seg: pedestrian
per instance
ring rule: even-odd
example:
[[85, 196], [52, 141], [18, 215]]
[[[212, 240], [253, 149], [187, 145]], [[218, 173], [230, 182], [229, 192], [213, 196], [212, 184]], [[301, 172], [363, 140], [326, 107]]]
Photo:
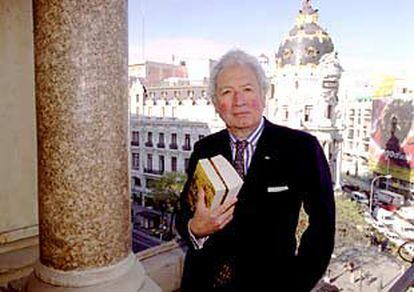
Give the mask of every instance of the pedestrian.
[[[198, 291], [310, 291], [323, 275], [328, 265], [334, 246], [335, 220], [335, 207], [329, 166], [318, 140], [310, 134], [273, 124], [263, 117], [265, 98], [268, 87], [267, 79], [257, 59], [239, 50], [229, 52], [220, 59], [211, 71], [210, 82], [210, 93], [214, 107], [225, 124], [226, 129], [208, 136], [196, 142], [188, 167], [188, 178], [180, 198], [180, 209], [177, 215], [177, 230], [189, 246], [185, 261], [181, 288], [181, 292]], [[244, 182], [236, 200], [232, 199], [212, 210], [206, 207], [204, 190], [199, 190], [195, 211], [191, 209], [188, 200], [188, 192], [198, 160], [218, 155], [222, 155], [234, 165]], [[309, 225], [301, 237], [298, 250], [296, 244], [295, 233], [302, 204], [309, 218]]]
[[353, 261], [349, 261], [346, 266], [346, 270], [350, 273], [350, 281], [353, 285], [356, 281], [355, 276], [355, 263]]

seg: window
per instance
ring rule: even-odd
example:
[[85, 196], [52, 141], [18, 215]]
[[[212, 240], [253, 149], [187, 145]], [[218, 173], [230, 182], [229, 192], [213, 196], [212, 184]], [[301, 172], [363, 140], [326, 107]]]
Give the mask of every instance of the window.
[[191, 147], [190, 134], [185, 134], [185, 138], [183, 148], [183, 150], [187, 150], [187, 151], [191, 150]]
[[271, 90], [270, 99], [273, 99], [275, 95], [275, 85], [273, 84], [271, 84]]
[[306, 49], [307, 54], [311, 57], [316, 57], [318, 53], [318, 51], [313, 47], [311, 46], [307, 48]]
[[289, 107], [285, 106], [281, 109], [283, 109], [283, 121], [287, 121], [289, 117], [289, 113], [288, 108]]
[[136, 102], [139, 103], [139, 94], [136, 94]]
[[132, 153], [132, 168], [136, 170], [139, 170], [139, 164], [140, 166], [139, 157], [139, 153]]
[[177, 142], [177, 135], [176, 133], [172, 133], [171, 136], [171, 140], [170, 149], [178, 149]]
[[159, 133], [159, 140], [157, 146], [159, 148], [165, 148], [164, 137], [164, 133]]
[[177, 157], [173, 156], [171, 158], [171, 171], [177, 171]]
[[132, 134], [132, 138], [131, 145], [135, 146], [139, 146], [139, 131], [133, 131]]
[[151, 171], [152, 169], [152, 154], [147, 154], [147, 169]]
[[184, 162], [185, 166], [185, 171], [189, 170], [188, 169], [189, 163], [189, 159], [187, 158], [186, 157]]
[[327, 108], [326, 117], [329, 119], [331, 119], [332, 113], [332, 105], [328, 105]]
[[311, 120], [311, 116], [312, 106], [308, 105], [306, 107], [305, 105], [304, 114], [304, 120], [305, 122], [309, 122]]
[[146, 141], [145, 146], [150, 147], [154, 146], [153, 145], [152, 138], [152, 132], [148, 132], [147, 135], [147, 143]]
[[165, 168], [165, 159], [163, 155], [160, 155], [159, 158], [159, 170], [162, 174], [164, 172]]
[[136, 177], [133, 178], [134, 186], [135, 187], [140, 187], [141, 186], [141, 182], [140, 178]]

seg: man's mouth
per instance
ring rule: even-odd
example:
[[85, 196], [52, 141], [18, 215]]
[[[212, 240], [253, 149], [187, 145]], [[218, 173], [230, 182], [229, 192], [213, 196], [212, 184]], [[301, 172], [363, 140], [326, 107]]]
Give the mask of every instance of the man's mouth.
[[233, 113], [233, 115], [237, 117], [238, 116], [244, 116], [249, 114], [249, 112], [236, 112], [238, 113]]

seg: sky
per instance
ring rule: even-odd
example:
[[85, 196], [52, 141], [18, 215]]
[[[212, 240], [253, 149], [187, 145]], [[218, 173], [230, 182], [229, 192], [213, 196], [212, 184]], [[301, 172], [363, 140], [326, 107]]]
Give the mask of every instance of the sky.
[[[140, 62], [144, 59], [149, 60], [169, 62], [173, 60], [186, 60], [188, 66], [201, 66], [210, 58], [216, 59], [230, 49], [239, 48], [257, 56], [263, 53], [273, 57], [282, 39], [294, 25], [297, 14], [302, 5], [302, 0], [129, 0], [129, 64]], [[342, 65], [346, 72], [364, 73], [369, 72], [400, 74], [399, 73], [414, 75], [414, 0], [349, 0], [345, 1], [335, 0], [313, 0], [311, 5], [319, 10], [319, 25], [330, 34]], [[199, 77], [205, 73], [194, 70], [194, 76]]]

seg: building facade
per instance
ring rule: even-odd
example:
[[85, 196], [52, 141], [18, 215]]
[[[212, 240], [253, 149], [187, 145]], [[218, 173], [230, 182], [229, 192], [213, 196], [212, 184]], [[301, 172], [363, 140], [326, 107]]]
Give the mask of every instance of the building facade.
[[414, 133], [413, 122], [414, 106], [413, 83], [405, 78], [397, 78], [388, 76], [379, 81], [374, 79], [362, 82], [361, 80], [348, 84], [347, 88], [341, 95], [345, 101], [344, 105], [346, 110], [343, 119], [344, 124], [346, 129], [344, 133], [343, 167], [342, 169], [345, 174], [370, 182], [372, 178], [381, 175], [392, 175], [392, 179], [379, 181], [380, 187], [408, 197], [414, 193], [414, 165], [413, 161], [414, 151], [412, 146]]
[[338, 59], [330, 36], [318, 25], [318, 11], [312, 7], [311, 1], [303, 1], [302, 8], [297, 16], [295, 25], [281, 42], [276, 55], [276, 69], [272, 79], [271, 93], [268, 101], [266, 110], [268, 118], [275, 123], [306, 131], [317, 137], [324, 150], [330, 166], [332, 177], [336, 187], [339, 187], [340, 179], [340, 162], [342, 147], [342, 128], [338, 122], [338, 96], [339, 82], [343, 71]]
[[175, 118], [139, 116], [133, 115], [130, 123], [131, 137], [131, 185], [133, 193], [143, 198], [148, 194], [148, 186], [151, 180], [158, 179], [167, 172], [179, 172], [184, 173], [188, 165], [190, 155], [193, 150], [195, 142], [210, 134], [211, 130], [206, 123], [184, 120]]
[[372, 98], [368, 97], [355, 100], [349, 100], [347, 103], [347, 107], [344, 116], [345, 128], [342, 161], [342, 171], [347, 175], [358, 177], [365, 181], [369, 181], [371, 174], [369, 167], [369, 149], [371, 130], [372, 104]]
[[130, 87], [131, 115], [154, 117], [161, 118], [186, 120], [207, 123], [210, 129], [214, 132], [224, 128], [224, 124], [215, 110], [207, 91], [208, 88], [207, 81], [196, 82], [183, 78], [169, 78], [157, 85], [151, 86], [145, 86], [143, 79], [130, 77]]

